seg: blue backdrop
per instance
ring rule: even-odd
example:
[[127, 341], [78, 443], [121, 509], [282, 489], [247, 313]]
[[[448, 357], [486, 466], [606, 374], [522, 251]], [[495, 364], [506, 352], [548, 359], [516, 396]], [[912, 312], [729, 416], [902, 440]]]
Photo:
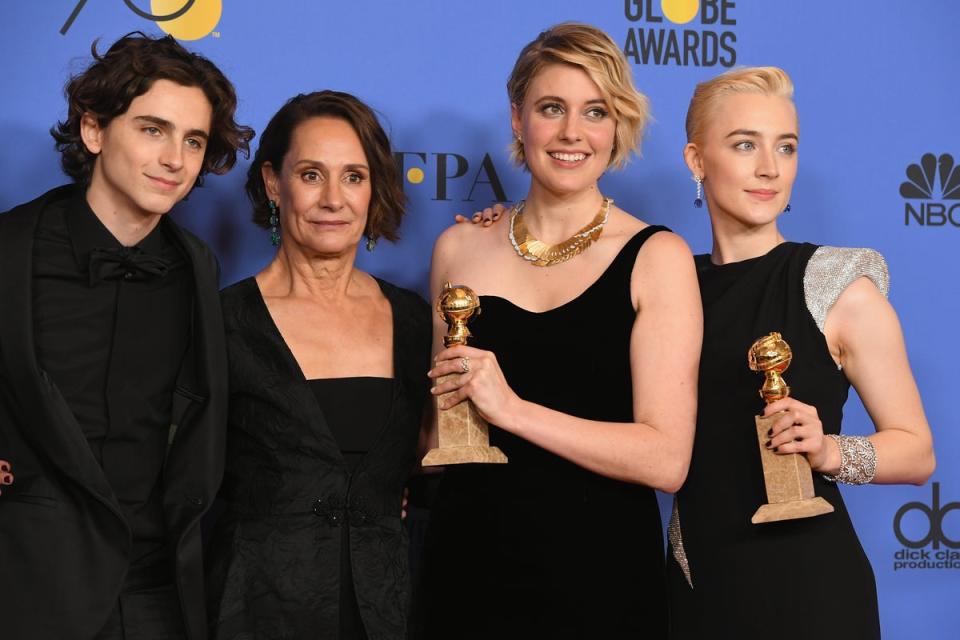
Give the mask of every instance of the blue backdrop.
[[[0, 211], [64, 181], [47, 129], [65, 115], [62, 87], [69, 74], [84, 67], [94, 37], [108, 44], [128, 30], [168, 31], [218, 63], [238, 87], [240, 120], [261, 131], [270, 115], [292, 94], [329, 87], [355, 93], [382, 113], [402, 161], [410, 208], [398, 245], [383, 244], [360, 258], [362, 268], [425, 293], [431, 245], [453, 214], [525, 194], [526, 177], [506, 160], [511, 127], [504, 83], [519, 49], [545, 27], [564, 20], [582, 20], [607, 29], [631, 60], [637, 85], [652, 98], [655, 119], [646, 136], [642, 159], [603, 179], [603, 189], [623, 207], [649, 222], [666, 224], [682, 234], [697, 253], [710, 250], [706, 211], [692, 208], [693, 184], [682, 163], [683, 119], [693, 85], [734, 65], [778, 65], [792, 74], [801, 121], [801, 169], [783, 230], [789, 239], [879, 249], [888, 259], [892, 276], [891, 298], [900, 315], [913, 366], [934, 433], [940, 468], [926, 487], [845, 487], [844, 495], [877, 577], [885, 638], [958, 638], [960, 579], [960, 422], [952, 402], [960, 351], [954, 336], [960, 304], [957, 263], [948, 256], [960, 239], [960, 180], [950, 169], [960, 155], [955, 63], [960, 57], [960, 5], [952, 0], [874, 1], [669, 0], [427, 1], [346, 3], [311, 0], [199, 0], [178, 20], [156, 22], [140, 14], [168, 15], [185, 5], [185, 0], [9, 1], [0, 6], [0, 82], [4, 97], [0, 121]], [[221, 257], [225, 285], [258, 271], [272, 255], [267, 233], [253, 226], [241, 188], [247, 164], [241, 163], [228, 177], [212, 177], [176, 210], [176, 218], [210, 243]], [[873, 428], [855, 396], [848, 404], [845, 431], [865, 434]]]

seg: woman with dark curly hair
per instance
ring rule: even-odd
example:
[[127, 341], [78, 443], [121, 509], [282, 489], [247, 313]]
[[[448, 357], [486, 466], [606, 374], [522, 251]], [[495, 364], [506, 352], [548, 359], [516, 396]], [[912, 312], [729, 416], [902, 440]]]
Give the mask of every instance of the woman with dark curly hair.
[[230, 390], [226, 476], [221, 494], [227, 505], [210, 546], [210, 616], [214, 638], [404, 638], [408, 590], [406, 538], [401, 522], [401, 493], [411, 469], [428, 385], [430, 314], [427, 304], [416, 295], [356, 269], [356, 252], [364, 236], [369, 250], [380, 237], [396, 240], [406, 200], [387, 137], [370, 108], [349, 94], [327, 91], [294, 97], [270, 120], [250, 169], [246, 189], [254, 207], [253, 222], [269, 230], [278, 253], [263, 271], [222, 291], [228, 345]]

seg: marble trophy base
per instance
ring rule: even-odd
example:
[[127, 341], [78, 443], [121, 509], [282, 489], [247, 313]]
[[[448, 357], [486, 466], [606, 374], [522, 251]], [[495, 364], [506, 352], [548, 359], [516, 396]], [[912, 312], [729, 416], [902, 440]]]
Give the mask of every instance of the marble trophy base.
[[761, 506], [750, 519], [753, 524], [811, 517], [833, 512], [833, 506], [821, 497], [815, 497], [811, 470], [806, 457], [801, 454], [778, 455], [764, 445], [769, 439], [767, 434], [780, 413], [765, 417], [757, 416], [755, 418], [768, 503]]
[[[433, 466], [469, 463], [507, 463], [507, 457], [499, 448], [489, 445], [489, 435], [488, 426], [470, 401], [462, 402], [450, 409], [439, 410], [439, 402], [448, 397], [449, 393], [436, 397], [438, 420], [439, 446], [429, 451], [422, 461], [422, 466]], [[458, 373], [438, 378], [438, 385]]]

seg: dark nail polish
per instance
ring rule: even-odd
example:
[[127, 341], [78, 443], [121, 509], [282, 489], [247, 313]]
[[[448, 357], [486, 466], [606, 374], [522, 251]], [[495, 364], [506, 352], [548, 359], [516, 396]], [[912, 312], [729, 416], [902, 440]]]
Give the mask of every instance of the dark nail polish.
[[773, 428], [769, 429], [766, 435], [769, 437], [770, 436], [772, 436], [772, 429]]
[[10, 468], [8, 464], [3, 464], [1, 465], [0, 466], [0, 471], [7, 472], [9, 472]]
[[774, 453], [778, 452], [779, 447], [774, 447], [773, 450]]
[[770, 448], [771, 442], [769, 439], [767, 442], [766, 440], [765, 446], [768, 448]]
[[12, 484], [13, 480], [12, 477], [8, 476], [3, 478], [3, 484], [8, 485]]

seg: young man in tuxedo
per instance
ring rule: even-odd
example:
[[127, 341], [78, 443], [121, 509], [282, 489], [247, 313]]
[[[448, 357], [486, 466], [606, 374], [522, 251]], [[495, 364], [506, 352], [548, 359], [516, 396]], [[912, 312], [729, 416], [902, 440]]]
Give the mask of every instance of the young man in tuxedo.
[[0, 458], [4, 458], [0, 512], [0, 564], [4, 589], [0, 599], [0, 625], [3, 637], [77, 639], [206, 638], [200, 518], [214, 498], [222, 473], [226, 395], [226, 360], [218, 298], [218, 267], [214, 256], [202, 242], [175, 224], [166, 214], [210, 173], [223, 174], [235, 164], [238, 151], [246, 153], [253, 131], [235, 123], [236, 96], [232, 85], [212, 62], [185, 49], [173, 39], [130, 34], [99, 55], [94, 44], [92, 65], [67, 84], [68, 116], [52, 130], [64, 169], [74, 184], [59, 187], [0, 216]]

